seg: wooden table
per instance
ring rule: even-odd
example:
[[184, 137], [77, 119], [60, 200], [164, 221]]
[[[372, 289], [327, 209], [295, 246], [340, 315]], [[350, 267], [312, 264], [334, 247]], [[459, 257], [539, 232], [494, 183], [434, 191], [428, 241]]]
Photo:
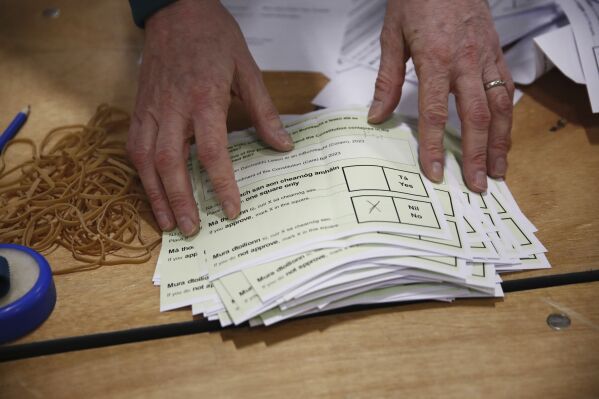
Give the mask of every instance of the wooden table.
[[[599, 306], [599, 282], [514, 293], [502, 301], [460, 301], [452, 305], [428, 303], [293, 321], [268, 328], [245, 328], [61, 354], [0, 364], [0, 390], [3, 398], [71, 397], [116, 398], [181, 397], [339, 398], [432, 398], [595, 398], [599, 396]], [[547, 315], [555, 311], [568, 313], [572, 319], [571, 328], [554, 332], [545, 322]]]
[[[263, 393], [272, 396], [288, 391], [318, 396], [390, 396], [402, 386], [411, 394], [421, 389], [430, 396], [445, 392], [452, 396], [478, 396], [482, 393], [503, 396], [532, 384], [531, 392], [566, 394], [565, 387], [599, 395], [599, 388], [590, 378], [590, 371], [599, 369], [597, 338], [597, 283], [507, 294], [506, 301], [459, 301], [455, 305], [420, 304], [295, 321], [273, 329], [242, 329], [84, 351], [14, 362], [0, 366], [0, 390], [21, 398], [30, 389], [30, 394], [64, 392], [64, 396], [100, 395], [117, 396], [195, 392], [234, 394]], [[99, 103], [109, 103], [131, 111], [133, 105], [143, 36], [132, 24], [127, 2], [115, 0], [92, 3], [62, 0], [51, 3], [62, 11], [57, 19], [41, 16], [48, 2], [5, 0], [0, 5], [0, 126], [5, 126], [20, 108], [31, 103], [33, 113], [19, 136], [40, 138], [52, 127], [87, 121]], [[591, 114], [585, 87], [575, 85], [555, 70], [525, 90], [525, 96], [516, 107], [508, 183], [523, 211], [539, 229], [538, 237], [548, 249], [553, 269], [508, 275], [505, 280], [552, 276], [549, 285], [558, 284], [563, 274], [599, 270], [599, 116]], [[45, 342], [49, 340], [157, 326], [190, 321], [189, 310], [160, 313], [158, 289], [150, 284], [158, 250], [147, 264], [106, 267], [92, 271], [55, 277], [58, 299], [54, 313], [38, 330], [11, 345]], [[280, 113], [303, 113], [313, 109], [310, 101], [326, 83], [324, 76], [306, 73], [269, 73], [265, 73], [266, 84]], [[543, 323], [548, 313], [564, 305], [581, 317], [567, 332], [553, 332]], [[233, 104], [229, 123], [231, 130], [247, 126], [248, 119], [237, 102]], [[66, 251], [57, 251], [47, 257], [53, 266], [73, 262]], [[97, 365], [100, 371], [88, 385], [86, 377]], [[59, 376], [71, 381], [66, 389]], [[148, 226], [147, 235], [160, 234]], [[42, 386], [42, 377], [51, 381], [47, 387]], [[54, 371], [42, 371], [51, 365]]]

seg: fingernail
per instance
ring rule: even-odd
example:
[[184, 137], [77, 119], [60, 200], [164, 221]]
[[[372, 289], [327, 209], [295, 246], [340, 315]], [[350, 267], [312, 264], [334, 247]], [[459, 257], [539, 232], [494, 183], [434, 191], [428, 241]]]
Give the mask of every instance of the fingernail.
[[501, 177], [505, 175], [507, 168], [506, 158], [500, 157], [496, 159], [494, 167], [494, 174], [499, 177]]
[[196, 226], [189, 217], [184, 216], [179, 219], [179, 223], [178, 224], [181, 231], [184, 235], [189, 236], [195, 234], [196, 230]]
[[431, 177], [433, 181], [438, 182], [442, 181], [443, 177], [443, 170], [442, 166], [440, 162], [436, 161], [432, 163], [431, 170]]
[[487, 176], [485, 172], [483, 171], [477, 171], [475, 175], [475, 179], [474, 183], [475, 187], [482, 191], [486, 191], [487, 187]]
[[239, 213], [235, 206], [234, 206], [232, 202], [228, 201], [224, 201], [222, 204], [223, 209], [225, 214], [229, 219], [233, 219], [237, 217]]
[[279, 140], [284, 147], [290, 150], [294, 148], [294, 143], [292, 138], [290, 134], [284, 129], [280, 129], [278, 132], [278, 136]]
[[369, 110], [368, 117], [368, 122], [371, 122], [381, 115], [380, 114], [382, 111], [383, 104], [382, 101], [378, 100], [373, 100], [373, 101]]
[[173, 226], [171, 221], [167, 214], [163, 212], [157, 212], [156, 217], [157, 221], [160, 227], [163, 231], [167, 231], [172, 230]]

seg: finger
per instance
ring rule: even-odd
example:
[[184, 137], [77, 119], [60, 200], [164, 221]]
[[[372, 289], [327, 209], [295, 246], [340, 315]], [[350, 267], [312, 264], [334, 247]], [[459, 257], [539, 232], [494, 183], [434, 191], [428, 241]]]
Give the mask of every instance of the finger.
[[371, 123], [380, 123], [387, 119], [399, 103], [405, 78], [405, 64], [408, 58], [408, 54], [404, 45], [403, 37], [397, 21], [394, 17], [391, 16], [386, 19], [380, 36], [381, 52], [381, 57], [379, 69], [375, 85], [375, 90], [372, 103], [368, 115], [368, 121]]
[[465, 181], [468, 187], [475, 192], [484, 192], [487, 187], [487, 171], [486, 167], [487, 151], [487, 145], [491, 116], [482, 80], [481, 74], [475, 73], [469, 73], [458, 76], [455, 82], [454, 90], [456, 97], [458, 112], [461, 120], [462, 130], [463, 165]]
[[180, 114], [171, 110], [161, 113], [154, 160], [159, 175], [165, 190], [171, 208], [173, 212], [180, 230], [184, 235], [189, 236], [195, 234], [199, 227], [199, 219], [197, 207], [193, 195], [188, 171], [186, 166], [187, 158], [186, 144], [187, 139], [186, 134], [188, 121]]
[[170, 208], [167, 197], [154, 165], [154, 160], [155, 146], [158, 127], [155, 120], [150, 113], [146, 113], [142, 120], [134, 116], [130, 129], [127, 142], [127, 150], [129, 157], [136, 168], [141, 181], [159, 226], [164, 231], [171, 231], [175, 226], [174, 217]]
[[500, 76], [506, 82], [505, 89], [506, 87], [511, 102], [513, 103], [515, 89], [515, 85], [512, 78], [511, 73], [504, 59], [503, 53], [499, 49], [499, 52], [496, 65]]
[[230, 219], [237, 217], [240, 211], [240, 195], [227, 147], [227, 140], [226, 117], [228, 104], [218, 105], [216, 102], [198, 110], [194, 115], [194, 128], [198, 158], [206, 171], [216, 196], [220, 203], [226, 216]]
[[421, 165], [426, 176], [432, 181], [439, 182], [443, 180], [444, 147], [443, 142], [445, 127], [448, 116], [449, 76], [445, 73], [433, 72], [420, 68], [418, 76], [420, 81], [419, 90], [419, 120], [418, 124], [419, 136], [419, 152]]
[[[501, 177], [505, 176], [507, 169], [507, 156], [510, 146], [510, 137], [512, 122], [512, 115], [513, 105], [506, 87], [502, 86], [499, 86], [485, 90], [491, 116], [491, 121], [489, 130], [487, 154], [487, 170], [489, 175], [495, 177]], [[503, 78], [496, 66], [491, 66], [485, 71], [484, 78], [484, 82], [489, 82]]]
[[284, 128], [278, 113], [264, 84], [261, 73], [248, 52], [247, 61], [238, 67], [236, 85], [238, 89], [238, 95], [245, 106], [251, 118], [260, 139], [273, 148], [280, 151], [290, 151], [294, 146], [292, 138]]

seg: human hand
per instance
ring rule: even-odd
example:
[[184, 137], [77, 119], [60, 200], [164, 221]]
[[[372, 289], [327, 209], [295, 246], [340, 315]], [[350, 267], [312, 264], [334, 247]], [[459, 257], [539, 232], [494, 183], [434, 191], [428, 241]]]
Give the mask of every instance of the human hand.
[[[433, 181], [442, 181], [444, 159], [443, 142], [444, 128], [448, 115], [448, 96], [450, 92], [455, 94], [458, 111], [462, 125], [463, 169], [465, 181], [470, 189], [477, 192], [485, 191], [487, 187], [486, 176], [503, 177], [507, 169], [507, 153], [510, 147], [514, 85], [504, 59], [486, 0], [389, 0], [381, 37], [381, 61], [375, 89], [374, 99], [369, 112], [369, 121], [376, 124], [384, 121], [398, 105], [405, 74], [405, 62], [412, 56], [419, 82], [419, 152], [421, 165], [426, 175]], [[505, 85], [485, 90], [484, 84], [499, 79], [505, 81]]]
[[216, 195], [228, 218], [234, 218], [240, 213], [240, 195], [227, 149], [227, 136], [226, 119], [232, 93], [238, 96], [245, 105], [260, 138], [276, 150], [287, 151], [293, 148], [293, 142], [281, 123], [278, 114], [263, 83], [262, 76], [251, 55], [236, 21], [217, 0], [180, 0], [155, 13], [146, 23], [146, 39], [135, 108], [127, 143], [128, 154], [137, 169], [158, 223], [162, 230], [171, 230], [177, 225], [183, 234], [192, 235], [199, 229], [199, 218], [186, 165], [191, 141], [195, 136], [198, 158], [206, 170]]

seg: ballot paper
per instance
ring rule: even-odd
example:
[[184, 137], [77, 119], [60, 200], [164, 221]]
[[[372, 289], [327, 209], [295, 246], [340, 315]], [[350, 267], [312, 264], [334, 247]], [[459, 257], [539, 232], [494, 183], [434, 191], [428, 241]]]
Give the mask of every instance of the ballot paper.
[[385, 13], [386, 5], [386, 0], [353, 0], [351, 4], [351, 8], [348, 14], [348, 20], [343, 38], [343, 42], [339, 58], [339, 66], [338, 70], [343, 70], [343, 67], [359, 65], [377, 70], [380, 60], [380, 35]]
[[[318, 106], [327, 108], [330, 107], [369, 106], [373, 98], [377, 71], [362, 66], [358, 66], [337, 75], [337, 77], [327, 84], [323, 90], [313, 99], [312, 103]], [[418, 100], [418, 92], [419, 88], [418, 81], [414, 74], [408, 79], [406, 79], [402, 88], [402, 95], [399, 103], [395, 111], [396, 112], [408, 118], [417, 119], [419, 115]], [[461, 124], [454, 95], [450, 94], [448, 98], [448, 115], [447, 128], [459, 134]]]
[[527, 85], [532, 83], [555, 66], [552, 62], [541, 49], [538, 45], [537, 39], [558, 30], [558, 23], [552, 23], [533, 32], [520, 40], [507, 50], [504, 54], [504, 59], [510, 70], [512, 78], [515, 83]]
[[[561, 17], [560, 11], [552, 1], [546, 6], [546, 2], [541, 2], [534, 7], [531, 7], [521, 11], [503, 16], [494, 16], [495, 27], [499, 37], [500, 46], [507, 46], [526, 36], [532, 32], [544, 26], [551, 24]], [[501, 4], [513, 3], [513, 0], [504, 0]]]
[[564, 11], [570, 23], [574, 36], [579, 57], [582, 68], [593, 113], [599, 113], [599, 2], [595, 0], [559, 0], [558, 2]]
[[[295, 152], [279, 153], [269, 149], [245, 136], [234, 137], [229, 150], [244, 206], [239, 217], [234, 221], [227, 220], [207, 178], [197, 162], [193, 162], [195, 183], [200, 207], [201, 229], [206, 231], [201, 244], [206, 248], [210, 273], [218, 277], [290, 253], [338, 245], [334, 241], [350, 235], [375, 232], [418, 234], [434, 238], [449, 238], [450, 232], [435, 191], [420, 172], [416, 142], [409, 127], [394, 120], [375, 126], [367, 123], [365, 115], [361, 109], [354, 114], [348, 111], [323, 113], [286, 126], [295, 143]], [[371, 238], [363, 234], [363, 244]]]
[[191, 307], [192, 315], [201, 315], [224, 326], [232, 324], [269, 325], [291, 318], [357, 305], [423, 300], [452, 301], [456, 298], [503, 296], [499, 272], [551, 267], [543, 253], [547, 251], [534, 234], [537, 230], [519, 209], [505, 182], [490, 180], [485, 194], [470, 192], [463, 183], [458, 158], [447, 152], [444, 182], [432, 183], [422, 174], [417, 162], [417, 136], [413, 122], [397, 115], [384, 125], [368, 125], [366, 108], [350, 108], [339, 110], [324, 110], [302, 116], [285, 124], [296, 145], [290, 153], [275, 153], [257, 140], [252, 129], [230, 134], [229, 151], [242, 196], [242, 212], [236, 220], [227, 220], [218, 206], [205, 173], [193, 157], [188, 165], [201, 219], [201, 230], [195, 237], [187, 238], [175, 231], [165, 233], [153, 281], [160, 285], [160, 311]]
[[251, 53], [260, 69], [282, 71], [305, 71], [320, 72], [328, 76], [333, 76], [337, 65], [337, 61], [347, 23], [347, 15], [350, 5], [349, 0], [303, 0], [299, 2], [291, 0], [222, 0], [223, 4], [237, 21], [245, 38]]
[[572, 29], [570, 25], [566, 25], [557, 29], [549, 31], [534, 38], [534, 41], [540, 50], [544, 53], [551, 63], [555, 65], [563, 74], [575, 82], [581, 84], [585, 84], [585, 79]]
[[492, 16], [495, 18], [517, 14], [548, 6], [553, 5], [554, 1], [555, 0], [490, 0], [488, 1]]

